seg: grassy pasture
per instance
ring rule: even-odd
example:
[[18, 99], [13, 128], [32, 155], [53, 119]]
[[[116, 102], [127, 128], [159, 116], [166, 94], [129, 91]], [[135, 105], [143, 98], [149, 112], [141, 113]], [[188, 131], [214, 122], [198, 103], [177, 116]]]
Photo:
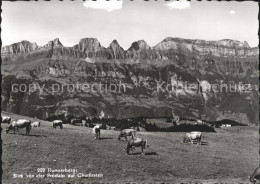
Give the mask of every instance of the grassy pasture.
[[[126, 148], [126, 141], [117, 141], [118, 131], [110, 130], [101, 130], [101, 140], [93, 140], [91, 133], [92, 129], [84, 127], [64, 125], [64, 129], [53, 129], [51, 123], [46, 121], [41, 121], [41, 127], [31, 129], [31, 136], [25, 136], [25, 130], [20, 130], [20, 135], [15, 135], [11, 132], [8, 134], [2, 133], [2, 150], [3, 172], [2, 183], [59, 183], [63, 182], [80, 183], [90, 183], [107, 182], [114, 183], [137, 182], [182, 182], [187, 183], [194, 182], [217, 183], [249, 183], [248, 177], [258, 165], [259, 161], [259, 134], [258, 127], [232, 127], [224, 129], [216, 129], [217, 133], [204, 133], [205, 137], [201, 146], [186, 144], [182, 142], [183, 137], [185, 133], [181, 132], [137, 132], [138, 137], [143, 137], [148, 139], [149, 148], [145, 150], [145, 155], [140, 155], [140, 148], [136, 148], [135, 155], [127, 155], [122, 148]], [[98, 173], [103, 174], [103, 178], [78, 178], [80, 177], [62, 179], [56, 178], [25, 178], [13, 178], [13, 173], [22, 174], [32, 174], [37, 175], [37, 168], [68, 169], [77, 169], [77, 173], [91, 174]], [[35, 119], [8, 113], [2, 115], [8, 115], [14, 118], [28, 118], [35, 122]], [[6, 128], [7, 124], [2, 124], [2, 128]]]

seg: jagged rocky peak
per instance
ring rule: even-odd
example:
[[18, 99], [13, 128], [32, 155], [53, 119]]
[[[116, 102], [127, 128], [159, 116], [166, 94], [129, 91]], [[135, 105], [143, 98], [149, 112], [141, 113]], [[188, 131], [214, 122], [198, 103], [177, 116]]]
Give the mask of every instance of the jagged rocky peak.
[[101, 45], [97, 39], [98, 38], [83, 38], [83, 40], [82, 38], [78, 44], [74, 46], [74, 48], [79, 50], [83, 52], [96, 52], [101, 50], [102, 49]]
[[34, 50], [38, 48], [38, 46], [35, 42], [31, 43], [32, 42], [26, 41], [25, 40], [21, 42], [21, 45], [25, 46], [29, 46], [28, 47], [26, 47], [30, 49], [30, 51]]
[[138, 43], [140, 48], [143, 49], [150, 49], [150, 47], [147, 43], [147, 42], [143, 40], [140, 40], [136, 42]]
[[59, 46], [63, 46], [59, 39], [60, 38], [55, 38], [54, 40], [50, 41], [45, 45], [44, 46], [44, 47], [48, 47]]
[[118, 50], [122, 51], [123, 53], [124, 51], [124, 50], [119, 44], [117, 41], [118, 40], [113, 40], [110, 44], [108, 48], [108, 49], [112, 49], [113, 51]]
[[111, 44], [115, 44], [119, 45], [117, 41], [118, 40], [113, 40]]
[[38, 47], [39, 46], [35, 43], [32, 43], [28, 41], [24, 40], [20, 42], [19, 42], [6, 46], [2, 47], [2, 53], [0, 54], [4, 55], [2, 56], [12, 54], [27, 53], [37, 49]]
[[63, 46], [59, 39], [60, 38], [57, 38], [53, 40], [54, 47], [55, 46]]
[[118, 59], [122, 59], [125, 58], [124, 53], [124, 49], [118, 44], [117, 40], [113, 40], [107, 49], [109, 50], [112, 55], [112, 58]]
[[116, 48], [122, 48], [117, 41], [118, 40], [114, 40], [110, 43], [109, 47]]
[[135, 60], [142, 59], [146, 60], [147, 59], [156, 59], [156, 55], [154, 50], [143, 40], [140, 40], [133, 42], [130, 47], [126, 52], [127, 57], [128, 57]]
[[244, 47], [249, 48], [250, 48], [250, 46], [247, 41], [244, 41]]
[[140, 40], [133, 42], [129, 49], [127, 49], [131, 51], [132, 50], [137, 50], [135, 51], [146, 49], [150, 49], [150, 46], [143, 40]]

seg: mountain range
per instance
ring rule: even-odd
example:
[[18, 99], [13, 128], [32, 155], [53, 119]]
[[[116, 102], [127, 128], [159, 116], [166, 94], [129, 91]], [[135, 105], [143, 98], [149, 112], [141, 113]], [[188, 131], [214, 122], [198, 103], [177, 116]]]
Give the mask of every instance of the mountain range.
[[[227, 39], [216, 41], [195, 40], [169, 37], [154, 46], [149, 46], [144, 40], [134, 41], [126, 51], [121, 47], [117, 40], [113, 40], [107, 48], [102, 46], [97, 38], [83, 38], [74, 47], [65, 47], [57, 37], [43, 46], [27, 41], [23, 41], [2, 47], [1, 53], [2, 61], [2, 109], [14, 113], [45, 119], [51, 116], [66, 113], [76, 116], [97, 116], [103, 111], [106, 117], [126, 118], [139, 116], [156, 117], [170, 117], [173, 113], [185, 118], [198, 118], [207, 120], [230, 119], [244, 123], [258, 123], [258, 65], [259, 51], [257, 47], [251, 48], [248, 43]], [[244, 91], [232, 92], [228, 91], [220, 92], [203, 92], [198, 88], [193, 91], [179, 90], [177, 94], [170, 91], [158, 91], [158, 83], [164, 83], [171, 84], [199, 84], [203, 89], [205, 83], [216, 84], [236, 84], [241, 83], [250, 85], [250, 91]], [[122, 82], [127, 88], [126, 93], [110, 92], [105, 93], [97, 92], [80, 93], [76, 91], [72, 92], [65, 90], [55, 94], [51, 94], [51, 84], [61, 84], [66, 86], [77, 83], [97, 84], [101, 82], [108, 84]], [[27, 92], [15, 92], [11, 89], [13, 84], [23, 84], [21, 83], [45, 85], [43, 93], [38, 90], [31, 94]]]
[[43, 49], [47, 49], [50, 48], [54, 49], [63, 48], [61, 52], [61, 54], [66, 54], [66, 50], [71, 53], [78, 53], [78, 55], [72, 55], [75, 57], [91, 57], [96, 56], [105, 58], [110, 59], [121, 59], [138, 57], [140, 59], [162, 59], [163, 57], [160, 51], [175, 50], [180, 50], [185, 52], [194, 53], [201, 55], [207, 55], [207, 54], [219, 57], [253, 57], [258, 55], [259, 51], [257, 47], [251, 48], [246, 41], [242, 42], [228, 39], [225, 39], [217, 41], [193, 40], [189, 39], [173, 38], [168, 37], [153, 47], [151, 47], [143, 40], [133, 42], [129, 49], [125, 50], [120, 46], [116, 39], [112, 41], [108, 48], [103, 47], [100, 43], [96, 38], [84, 38], [80, 40], [78, 44], [72, 47], [64, 47], [58, 38], [48, 42], [45, 46], [39, 46], [35, 43], [32, 43], [28, 41], [23, 41], [6, 46], [2, 47], [2, 56], [9, 56], [15, 54], [24, 54]]

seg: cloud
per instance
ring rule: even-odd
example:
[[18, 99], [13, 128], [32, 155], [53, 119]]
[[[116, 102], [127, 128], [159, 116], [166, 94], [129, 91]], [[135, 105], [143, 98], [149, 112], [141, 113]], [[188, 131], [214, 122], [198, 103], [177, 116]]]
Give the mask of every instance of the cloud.
[[174, 1], [166, 4], [166, 6], [167, 6], [171, 9], [181, 9], [190, 8], [190, 2], [185, 0], [181, 0], [177, 1]]
[[92, 1], [94, 0], [90, 0], [86, 1], [83, 5], [85, 5], [83, 6], [87, 8], [98, 9], [103, 9], [108, 11], [109, 12], [116, 10], [120, 10], [122, 8], [123, 2], [122, 0], [108, 0], [110, 1], [104, 0], [100, 0]]
[[230, 10], [229, 14], [230, 13], [231, 14], [235, 14], [236, 12], [234, 10]]

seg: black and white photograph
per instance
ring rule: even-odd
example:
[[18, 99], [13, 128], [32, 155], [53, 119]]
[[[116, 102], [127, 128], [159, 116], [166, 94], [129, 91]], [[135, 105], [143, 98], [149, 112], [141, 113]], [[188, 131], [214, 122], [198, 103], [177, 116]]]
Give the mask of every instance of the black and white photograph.
[[138, 0], [110, 0], [40, 1], [2, 1], [1, 10], [1, 115], [2, 163], [1, 183], [69, 184], [128, 183], [156, 184], [163, 183], [255, 183], [260, 183], [259, 150], [259, 32], [259, 5], [257, 1], [236, 1]]

